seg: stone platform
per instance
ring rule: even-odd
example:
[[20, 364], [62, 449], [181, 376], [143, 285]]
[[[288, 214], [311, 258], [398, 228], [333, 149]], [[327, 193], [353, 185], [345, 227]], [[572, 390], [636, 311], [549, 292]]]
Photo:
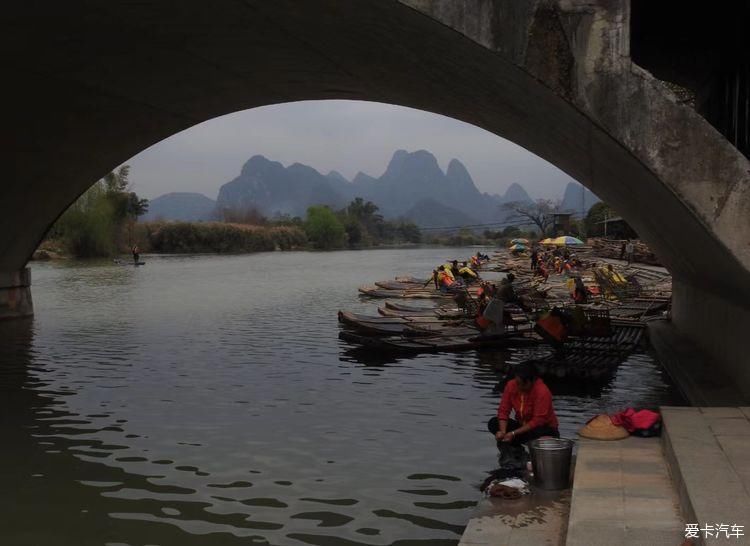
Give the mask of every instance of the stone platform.
[[567, 521], [570, 498], [570, 490], [556, 491], [543, 491], [532, 486], [531, 493], [517, 500], [504, 500], [496, 498], [485, 498], [478, 504], [476, 516], [469, 521], [458, 546], [559, 546]]
[[630, 437], [619, 441], [600, 441], [581, 439], [578, 443], [578, 452], [567, 533], [565, 544], [569, 546], [629, 546], [633, 545], [666, 546], [679, 546], [684, 538], [684, 524], [679, 515], [678, 498], [674, 490], [658, 438], [644, 438]]
[[666, 407], [661, 409], [664, 422], [663, 448], [680, 501], [681, 511], [686, 523], [697, 524], [701, 527], [723, 524], [744, 526], [744, 536], [729, 538], [725, 536], [706, 537], [704, 532], [696, 544], [750, 544], [750, 407], [733, 408], [725, 407], [700, 408], [692, 407]]

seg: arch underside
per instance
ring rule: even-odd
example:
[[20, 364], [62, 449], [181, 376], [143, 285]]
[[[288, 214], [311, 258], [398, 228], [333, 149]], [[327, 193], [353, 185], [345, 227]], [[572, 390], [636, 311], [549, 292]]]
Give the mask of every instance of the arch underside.
[[7, 107], [3, 153], [11, 172], [6, 173], [0, 205], [0, 270], [11, 271], [21, 268], [58, 215], [97, 179], [148, 146], [198, 123], [228, 113], [269, 104], [310, 99], [348, 99], [386, 102], [438, 113], [476, 125], [520, 145], [548, 161], [583, 183], [627, 218], [680, 281], [699, 286], [708, 283], [717, 294], [750, 302], [750, 274], [692, 208], [619, 142], [577, 108], [508, 60], [427, 16], [397, 2], [282, 1], [221, 0], [209, 3], [192, 0], [177, 3], [81, 2], [49, 6], [44, 19], [23, 5], [15, 5], [4, 33], [7, 72], [17, 75], [2, 90]]

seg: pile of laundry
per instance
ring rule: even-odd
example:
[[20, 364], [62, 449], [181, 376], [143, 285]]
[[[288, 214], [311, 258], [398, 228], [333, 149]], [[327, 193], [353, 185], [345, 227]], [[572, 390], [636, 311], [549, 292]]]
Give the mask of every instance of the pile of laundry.
[[626, 438], [631, 435], [643, 437], [659, 436], [661, 432], [661, 417], [659, 413], [648, 409], [636, 410], [632, 408], [628, 408], [612, 415], [604, 414], [598, 415], [589, 420], [578, 432], [581, 437], [598, 440], [618, 440]]
[[529, 485], [525, 480], [516, 477], [502, 480], [492, 480], [484, 491], [485, 495], [491, 497], [500, 498], [506, 500], [513, 500], [518, 499], [530, 492]]

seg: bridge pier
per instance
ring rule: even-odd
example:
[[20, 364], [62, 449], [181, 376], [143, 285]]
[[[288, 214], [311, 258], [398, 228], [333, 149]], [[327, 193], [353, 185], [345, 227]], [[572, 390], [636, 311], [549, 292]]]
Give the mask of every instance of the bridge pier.
[[29, 268], [26, 267], [18, 271], [10, 272], [0, 272], [0, 319], [6, 319], [26, 317], [33, 315], [33, 306], [31, 292], [31, 273]]
[[744, 306], [699, 287], [675, 279], [673, 283], [672, 316], [671, 325], [654, 323], [654, 328], [650, 328], [652, 343], [667, 367], [681, 386], [688, 385], [686, 394], [691, 402], [715, 405], [745, 405], [750, 398], [750, 347], [747, 328], [750, 323], [750, 308]]
[[748, 326], [750, 322], [750, 309], [715, 295], [704, 289], [674, 280], [673, 287], [672, 319], [678, 331], [687, 336], [733, 379], [743, 394], [750, 395], [750, 350]]

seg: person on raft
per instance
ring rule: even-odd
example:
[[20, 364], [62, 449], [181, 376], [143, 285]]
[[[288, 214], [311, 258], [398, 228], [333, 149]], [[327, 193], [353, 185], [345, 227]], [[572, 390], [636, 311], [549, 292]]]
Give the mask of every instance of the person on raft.
[[519, 300], [512, 283], [515, 279], [515, 275], [512, 273], [508, 273], [506, 277], [501, 281], [499, 291], [498, 289], [497, 297], [505, 303], [515, 303]]
[[461, 289], [463, 287], [463, 283], [455, 278], [449, 268], [447, 268], [443, 265], [438, 267], [436, 279], [440, 291], [444, 293], [451, 292]]
[[[518, 457], [524, 444], [544, 436], [559, 437], [558, 422], [552, 403], [552, 396], [550, 390], [538, 376], [536, 369], [531, 363], [521, 363], [515, 369], [515, 377], [506, 383], [497, 412], [497, 416], [490, 419], [487, 424], [488, 429], [495, 437], [498, 449], [503, 456]], [[510, 417], [512, 410], [515, 418]]]
[[133, 256], [134, 264], [138, 264], [139, 262], [139, 249], [137, 245], [134, 245], [131, 250], [132, 256]]
[[586, 304], [588, 301], [588, 293], [580, 275], [576, 275], [574, 278], [574, 290], [572, 296], [575, 303], [580, 304]]

